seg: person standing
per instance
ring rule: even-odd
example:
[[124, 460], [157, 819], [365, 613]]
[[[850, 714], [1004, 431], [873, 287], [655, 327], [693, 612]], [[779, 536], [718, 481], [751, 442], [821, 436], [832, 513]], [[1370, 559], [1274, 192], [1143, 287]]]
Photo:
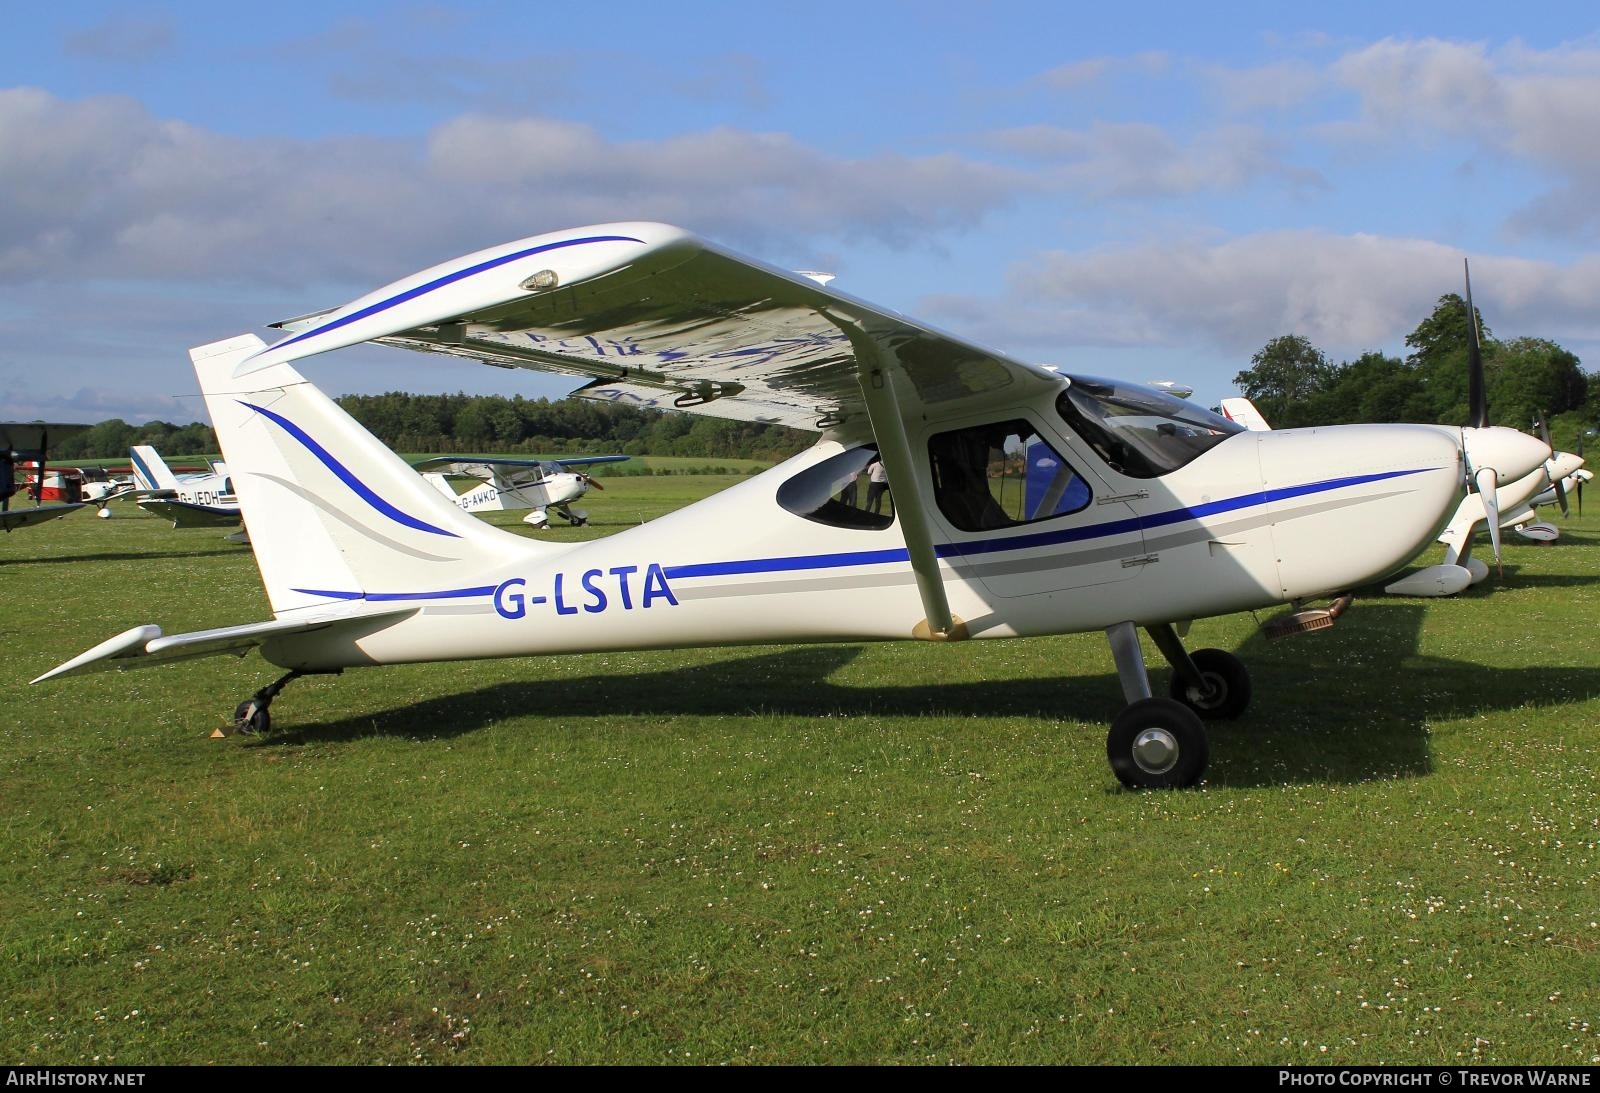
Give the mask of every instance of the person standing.
[[883, 498], [888, 489], [887, 473], [880, 459], [875, 459], [867, 468], [869, 482], [867, 491], [865, 508], [869, 512], [876, 514], [881, 514]]

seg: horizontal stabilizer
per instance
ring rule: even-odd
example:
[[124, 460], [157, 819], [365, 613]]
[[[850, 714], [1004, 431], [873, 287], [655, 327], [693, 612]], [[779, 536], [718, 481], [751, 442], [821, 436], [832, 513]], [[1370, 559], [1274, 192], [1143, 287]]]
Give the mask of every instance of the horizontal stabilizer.
[[320, 620], [285, 619], [164, 636], [159, 626], [152, 624], [135, 627], [98, 645], [31, 681], [37, 683], [64, 675], [116, 669], [127, 670], [222, 654], [241, 655], [273, 638], [328, 629], [354, 623], [369, 624], [376, 620], [395, 618], [413, 613], [414, 608]]
[[228, 508], [202, 505], [168, 498], [141, 499], [138, 504], [141, 509], [161, 518], [171, 520], [174, 528], [211, 527], [226, 527], [240, 525], [241, 515], [238, 507]]

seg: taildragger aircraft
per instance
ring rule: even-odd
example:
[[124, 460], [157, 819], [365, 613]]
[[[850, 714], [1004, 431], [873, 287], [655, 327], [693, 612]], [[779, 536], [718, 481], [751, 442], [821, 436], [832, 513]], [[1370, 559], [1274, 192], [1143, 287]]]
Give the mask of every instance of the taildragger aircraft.
[[[1209, 745], [1201, 717], [1237, 717], [1250, 702], [1249, 672], [1230, 652], [1185, 649], [1178, 634], [1190, 619], [1329, 597], [1396, 571], [1433, 540], [1459, 502], [1467, 478], [1519, 479], [1541, 465], [1550, 449], [1513, 429], [1378, 425], [1255, 433], [1157, 390], [1020, 362], [830, 288], [821, 276], [787, 273], [659, 223], [619, 223], [536, 236], [437, 265], [343, 306], [279, 324], [290, 333], [270, 347], [251, 334], [197, 348], [191, 355], [239, 497], [274, 619], [176, 636], [138, 625], [38, 678], [258, 649], [288, 673], [237, 707], [235, 726], [264, 731], [277, 692], [297, 675], [379, 664], [590, 651], [785, 642], [950, 641], [1103, 630], [1127, 701], [1106, 737], [1111, 769], [1128, 786], [1188, 786], [1202, 775]], [[464, 514], [306, 380], [290, 362], [365, 340], [590, 379], [579, 395], [819, 431], [816, 446], [702, 502], [603, 539], [578, 543], [532, 541]], [[1137, 631], [1143, 626], [1173, 669], [1171, 697], [1153, 696]], [[882, 461], [884, 489], [857, 490], [861, 471]]]
[[[82, 500], [42, 504], [50, 475], [38, 471], [48, 463], [48, 447], [52, 441], [59, 442], [88, 430], [89, 425], [34, 422], [0, 423], [0, 528], [7, 532], [24, 527], [33, 526], [77, 511], [86, 505]], [[16, 473], [18, 466], [31, 463], [36, 471], [24, 491], [35, 502], [32, 508], [11, 508], [11, 500], [17, 492]]]
[[[438, 456], [412, 464], [426, 480], [461, 509], [471, 512], [529, 509], [522, 522], [541, 529], [549, 526], [549, 510], [554, 510], [574, 527], [587, 524], [588, 512], [570, 505], [592, 489], [603, 490], [603, 486], [589, 473], [574, 468], [629, 460], [630, 456], [618, 454], [546, 460], [524, 460], [494, 457]], [[482, 483], [458, 494], [449, 480], [450, 475], [480, 479]]]

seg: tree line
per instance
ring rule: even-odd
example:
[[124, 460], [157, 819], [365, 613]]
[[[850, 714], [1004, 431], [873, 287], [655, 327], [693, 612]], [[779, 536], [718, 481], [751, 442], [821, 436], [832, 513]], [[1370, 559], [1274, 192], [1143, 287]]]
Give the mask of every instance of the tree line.
[[[405, 453], [599, 454], [608, 453], [779, 461], [812, 444], [815, 435], [800, 430], [572, 398], [557, 400], [466, 394], [424, 395], [390, 392], [378, 395], [344, 395], [335, 401], [391, 449]], [[1373, 350], [1336, 365], [1303, 335], [1289, 334], [1271, 339], [1233, 380], [1275, 428], [1397, 420], [1464, 425], [1468, 419], [1468, 309], [1462, 297], [1448, 293], [1405, 340], [1409, 353], [1402, 359]], [[1475, 308], [1470, 319], [1479, 325], [1492, 421], [1528, 431], [1541, 417], [1549, 420], [1556, 446], [1572, 450], [1579, 434], [1600, 422], [1600, 373], [1584, 373], [1577, 355], [1551, 341], [1531, 336], [1497, 341]], [[158, 421], [136, 426], [114, 418], [56, 446], [51, 455], [58, 459], [123, 457], [133, 444], [151, 444], [167, 456], [192, 456], [219, 451], [212, 429], [198, 422], [180, 426]]]
[[1275, 428], [1367, 422], [1415, 422], [1460, 425], [1469, 422], [1469, 320], [1478, 323], [1491, 422], [1533, 432], [1538, 419], [1548, 420], [1557, 446], [1571, 451], [1580, 432], [1593, 427], [1600, 416], [1600, 373], [1585, 373], [1576, 354], [1545, 338], [1519, 337], [1503, 341], [1495, 339], [1476, 308], [1469, 314], [1465, 300], [1449, 293], [1404, 341], [1409, 353], [1402, 359], [1371, 350], [1350, 361], [1334, 364], [1304, 336], [1291, 334], [1274, 338], [1252, 357], [1251, 367], [1239, 373], [1233, 381]]
[[[743, 458], [777, 462], [814, 443], [814, 434], [775, 425], [742, 422], [579, 399], [552, 400], [463, 394], [425, 395], [391, 392], [379, 395], [343, 395], [334, 401], [392, 450], [408, 453], [458, 452], [550, 455], [621, 454], [718, 458]], [[213, 429], [199, 422], [178, 426], [160, 420], [137, 426], [112, 418], [52, 447], [51, 460], [126, 457], [130, 446], [149, 443], [167, 457], [219, 452]]]

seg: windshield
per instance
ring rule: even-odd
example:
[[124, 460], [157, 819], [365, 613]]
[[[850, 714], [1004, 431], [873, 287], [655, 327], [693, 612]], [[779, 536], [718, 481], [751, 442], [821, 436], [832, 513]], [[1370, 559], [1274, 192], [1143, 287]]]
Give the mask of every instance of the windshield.
[[1243, 427], [1194, 404], [1142, 385], [1085, 376], [1070, 376], [1068, 388], [1057, 399], [1057, 410], [1067, 424], [1096, 450], [1112, 469], [1134, 478], [1153, 478], [1179, 469], [1231, 435], [1243, 431]]

